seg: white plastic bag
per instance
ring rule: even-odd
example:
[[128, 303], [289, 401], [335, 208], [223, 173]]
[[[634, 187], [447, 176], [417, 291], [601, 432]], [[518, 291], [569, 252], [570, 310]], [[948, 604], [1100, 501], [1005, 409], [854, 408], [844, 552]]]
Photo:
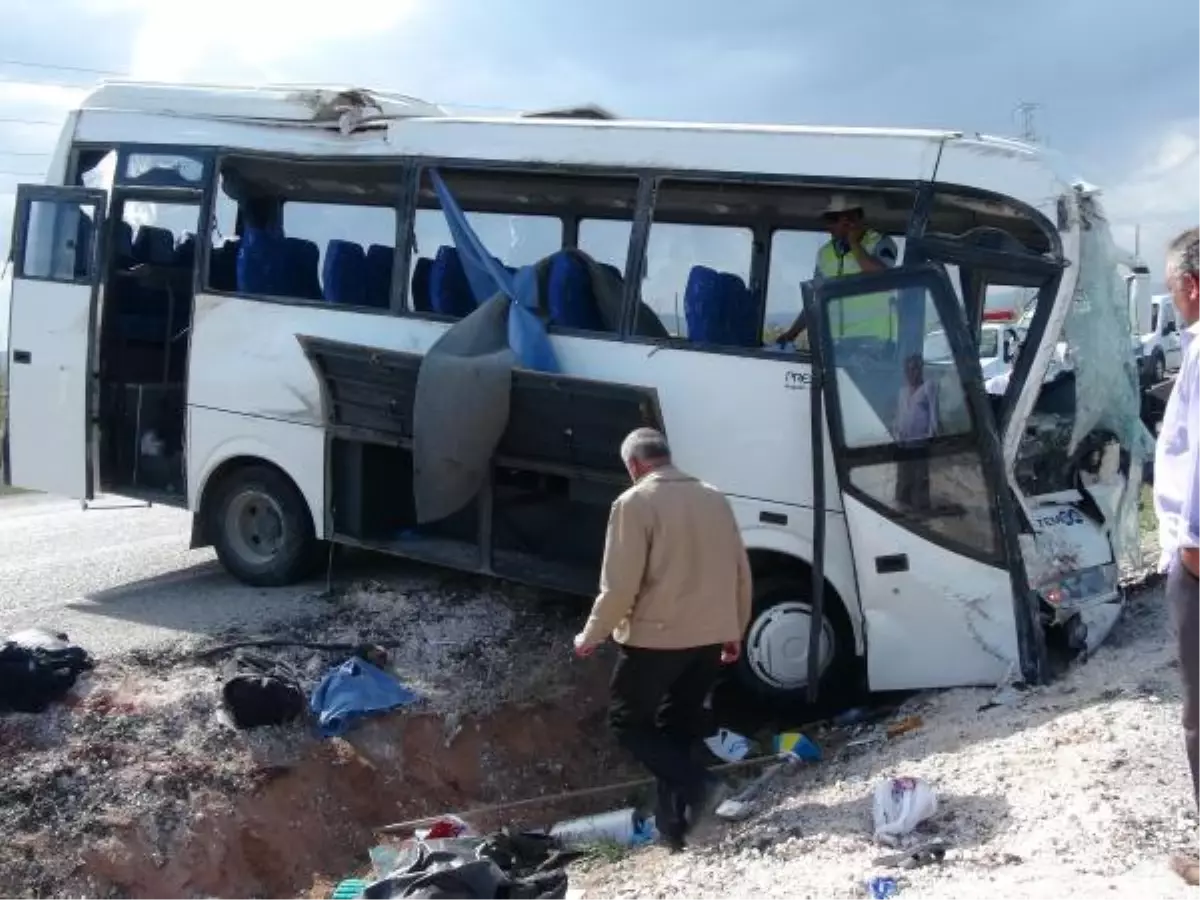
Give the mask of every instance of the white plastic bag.
[[713, 735], [704, 739], [705, 744], [714, 755], [726, 763], [736, 762], [746, 758], [751, 748], [751, 742], [745, 737], [727, 728], [722, 727]]
[[874, 824], [876, 841], [895, 845], [901, 836], [911, 833], [918, 824], [937, 813], [937, 797], [932, 787], [924, 780], [908, 777], [881, 780], [874, 790]]

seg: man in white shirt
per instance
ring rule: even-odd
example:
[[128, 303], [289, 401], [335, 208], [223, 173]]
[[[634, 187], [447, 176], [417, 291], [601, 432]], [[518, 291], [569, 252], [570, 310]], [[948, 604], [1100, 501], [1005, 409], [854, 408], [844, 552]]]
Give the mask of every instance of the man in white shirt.
[[[1183, 718], [1186, 745], [1196, 799], [1200, 804], [1200, 746], [1200, 569], [1200, 421], [1200, 283], [1200, 230], [1194, 228], [1178, 236], [1167, 249], [1167, 284], [1186, 329], [1181, 333], [1182, 359], [1176, 382], [1166, 407], [1156, 450], [1154, 491], [1162, 554], [1159, 570], [1167, 572], [1166, 598], [1172, 608], [1177, 630], [1181, 674], [1184, 685]], [[1193, 886], [1200, 880], [1197, 856], [1173, 858], [1172, 867]]]

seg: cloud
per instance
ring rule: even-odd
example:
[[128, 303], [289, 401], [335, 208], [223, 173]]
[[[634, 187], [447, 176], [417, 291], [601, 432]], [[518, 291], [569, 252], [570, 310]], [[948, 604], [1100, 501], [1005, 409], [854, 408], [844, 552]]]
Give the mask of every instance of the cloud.
[[1172, 122], [1140, 149], [1130, 170], [1103, 193], [1104, 203], [1112, 222], [1114, 235], [1120, 243], [1132, 250], [1138, 228], [1142, 253], [1154, 272], [1161, 275], [1163, 248], [1178, 232], [1197, 224], [1200, 193], [1200, 117]]
[[272, 67], [282, 61], [306, 57], [323, 45], [389, 31], [412, 15], [417, 8], [415, 0], [340, 0], [336, 5], [299, 5], [289, 0], [210, 0], [201, 7], [158, 0], [92, 0], [92, 9], [112, 14], [131, 14], [141, 21], [134, 38], [129, 69], [132, 78], [170, 81], [194, 78], [198, 72], [214, 73], [226, 69], [267, 77]]

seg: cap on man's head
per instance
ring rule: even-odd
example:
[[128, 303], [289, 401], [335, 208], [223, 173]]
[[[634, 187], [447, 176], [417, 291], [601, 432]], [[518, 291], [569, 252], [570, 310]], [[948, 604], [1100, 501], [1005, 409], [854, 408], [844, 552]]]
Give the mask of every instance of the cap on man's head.
[[864, 210], [862, 204], [856, 200], [852, 200], [845, 195], [840, 193], [832, 195], [828, 204], [822, 213], [822, 218], [830, 218], [844, 213], [857, 211], [861, 214]]

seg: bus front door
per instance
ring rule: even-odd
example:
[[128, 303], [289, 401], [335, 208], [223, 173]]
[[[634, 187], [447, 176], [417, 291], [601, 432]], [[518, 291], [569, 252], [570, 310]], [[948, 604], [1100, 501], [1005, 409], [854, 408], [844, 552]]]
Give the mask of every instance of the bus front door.
[[[815, 361], [821, 374], [831, 446], [859, 589], [870, 688], [876, 690], [996, 683], [1021, 661], [1018, 618], [1024, 615], [1010, 563], [1015, 533], [1002, 525], [1001, 502], [1007, 502], [998, 439], [983, 391], [981, 371], [961, 308], [944, 271], [934, 266], [912, 266], [804, 285], [810, 322], [816, 319]], [[841, 336], [830, 326], [862, 314], [862, 304], [894, 303], [895, 327], [891, 340]]]
[[98, 301], [101, 241], [106, 192], [81, 188], [21, 185], [17, 192], [12, 247], [13, 271], [10, 306], [7, 424], [5, 432], [5, 479], [15, 486], [80, 499], [90, 498], [93, 490], [91, 456], [94, 351]]

